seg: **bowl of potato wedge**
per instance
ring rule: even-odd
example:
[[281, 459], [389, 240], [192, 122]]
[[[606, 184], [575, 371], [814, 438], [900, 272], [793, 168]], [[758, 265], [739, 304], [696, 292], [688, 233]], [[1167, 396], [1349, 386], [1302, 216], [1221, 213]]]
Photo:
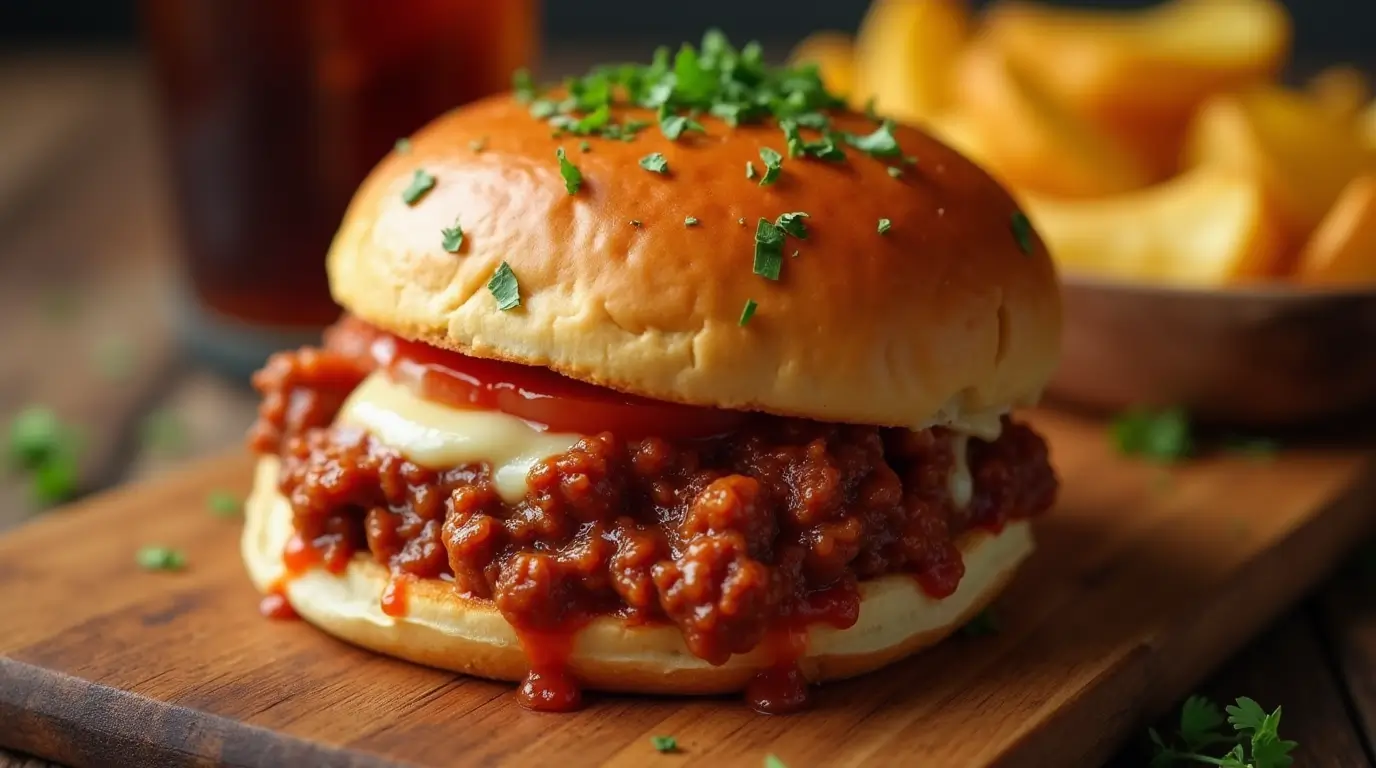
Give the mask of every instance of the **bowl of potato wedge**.
[[1284, 6], [1275, 0], [1170, 0], [1137, 10], [1073, 10], [1024, 0], [1003, 0], [976, 15], [962, 0], [875, 0], [856, 37], [824, 32], [804, 40], [793, 52], [794, 61], [815, 63], [830, 86], [880, 114], [921, 126], [982, 165], [1014, 194], [1058, 263], [1066, 303], [1063, 361], [1048, 394], [1054, 400], [1105, 411], [1140, 406], [1185, 408], [1198, 418], [1244, 426], [1275, 426], [1316, 421], [1376, 406], [1376, 106], [1365, 72], [1339, 63], [1297, 80], [1290, 59], [1294, 27]]

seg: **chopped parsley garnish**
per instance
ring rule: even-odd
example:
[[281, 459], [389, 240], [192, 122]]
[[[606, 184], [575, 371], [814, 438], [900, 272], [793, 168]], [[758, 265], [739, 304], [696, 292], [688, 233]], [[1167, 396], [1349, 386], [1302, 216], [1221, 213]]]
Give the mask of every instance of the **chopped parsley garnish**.
[[443, 249], [450, 253], [458, 253], [465, 237], [461, 226], [456, 219], [452, 227], [441, 229]]
[[395, 151], [400, 154], [406, 154], [410, 152], [411, 148], [411, 143], [408, 137], [397, 138], [394, 144]]
[[705, 128], [698, 122], [682, 115], [661, 114], [659, 125], [663, 135], [673, 141], [678, 140], [685, 131], [705, 132]]
[[1130, 456], [1139, 456], [1163, 463], [1169, 463], [1187, 458], [1193, 451], [1193, 441], [1188, 413], [1179, 408], [1156, 411], [1138, 408], [1129, 410], [1114, 418], [1111, 427], [1111, 436], [1119, 453]]
[[[656, 111], [661, 132], [671, 140], [678, 140], [685, 132], [705, 130], [695, 117], [707, 113], [732, 126], [761, 123], [771, 119], [811, 130], [829, 130], [830, 122], [825, 111], [844, 107], [844, 100], [826, 91], [816, 66], [776, 67], [766, 65], [760, 44], [752, 42], [737, 50], [720, 31], [712, 30], [705, 34], [700, 46], [684, 45], [673, 55], [667, 47], [658, 49], [649, 65], [630, 64], [594, 67], [588, 74], [565, 81], [566, 98], [542, 98], [527, 72], [518, 72], [513, 81], [517, 99], [528, 104], [532, 115], [563, 131], [630, 140], [642, 126], [631, 120], [620, 126], [602, 109], [621, 103]], [[824, 142], [817, 142], [815, 156], [832, 159], [843, 153]]]
[[861, 136], [847, 133], [841, 135], [849, 145], [876, 158], [902, 156], [902, 151], [893, 132], [894, 123], [886, 119], [873, 133]]
[[973, 637], [997, 634], [1000, 630], [1000, 625], [996, 617], [990, 609], [986, 608], [976, 615], [961, 628], [962, 635]]
[[667, 161], [663, 154], [657, 152], [646, 155], [639, 160], [639, 165], [644, 169], [655, 173], [664, 174], [668, 174], [668, 168]]
[[877, 232], [882, 235], [887, 233], [891, 229], [892, 223], [890, 219], [886, 218], [879, 218], [877, 226]]
[[567, 159], [564, 149], [561, 147], [556, 150], [556, 156], [559, 162], [560, 173], [565, 183], [566, 189], [569, 195], [575, 195], [580, 189], [583, 179], [582, 175], [578, 168]]
[[479, 153], [485, 150], [487, 145], [487, 137], [480, 137], [470, 141], [469, 146], [472, 151], [476, 153]]
[[587, 153], [591, 151], [591, 145], [588, 141], [584, 140], [579, 142], [579, 147], [581, 153]]
[[678, 751], [678, 745], [675, 737], [671, 736], [653, 736], [651, 739], [652, 745], [657, 752], [664, 753], [672, 753]]
[[418, 201], [435, 186], [436, 178], [423, 169], [416, 169], [410, 183], [402, 192], [402, 198], [407, 205], [413, 205]]
[[211, 513], [217, 517], [228, 518], [236, 517], [241, 514], [243, 505], [242, 500], [230, 492], [222, 490], [214, 490], [207, 496], [207, 506]]
[[786, 764], [778, 757], [771, 753], [766, 756], [763, 764], [765, 768], [787, 768]]
[[889, 176], [896, 179], [901, 177], [903, 174], [902, 168], [891, 166], [886, 168], [886, 172], [887, 172]]
[[[1294, 763], [1290, 754], [1298, 745], [1295, 741], [1281, 739], [1278, 732], [1282, 711], [1280, 706], [1268, 714], [1253, 698], [1239, 697], [1234, 704], [1226, 707], [1226, 724], [1232, 727], [1233, 733], [1226, 732], [1224, 714], [1215, 703], [1201, 696], [1190, 696], [1182, 705], [1178, 732], [1168, 743], [1154, 728], [1147, 731], [1156, 752], [1150, 763], [1151, 768], [1164, 768], [1182, 763], [1215, 765], [1224, 768], [1287, 768]], [[1205, 754], [1225, 747], [1229, 750], [1220, 756]]]
[[512, 76], [512, 86], [517, 100], [522, 103], [531, 103], [538, 94], [537, 88], [528, 69], [520, 68], [515, 71]]
[[538, 99], [530, 103], [529, 111], [532, 116], [538, 119], [549, 118], [557, 113], [559, 109], [559, 105], [549, 99]]
[[804, 212], [792, 212], [781, 214], [776, 220], [775, 225], [784, 232], [789, 235], [799, 239], [807, 239], [807, 233], [805, 223], [802, 219], [809, 218], [808, 214]]
[[698, 218], [691, 216], [687, 216], [684, 221], [685, 227], [691, 227], [696, 226], [699, 222]]
[[775, 182], [780, 174], [783, 158], [781, 154], [769, 147], [763, 147], [758, 151], [765, 166], [765, 173], [758, 184], [761, 186], [767, 186]]
[[162, 546], [145, 546], [138, 550], [135, 558], [138, 565], [145, 570], [177, 571], [183, 569], [186, 564], [185, 556], [178, 550]]
[[777, 282], [781, 271], [785, 231], [766, 219], [760, 218], [757, 225], [754, 254], [753, 273]]
[[1013, 235], [1021, 251], [1026, 255], [1032, 255], [1034, 248], [1032, 224], [1024, 213], [1017, 211], [1012, 214], [1010, 223]]
[[519, 307], [521, 302], [517, 278], [507, 262], [503, 261], [494, 272], [487, 284], [488, 289], [495, 299], [499, 310], [506, 311]]
[[758, 305], [753, 299], [747, 299], [743, 307], [737, 324], [742, 327], [748, 324], [755, 313]]
[[757, 173], [755, 168], [753, 162], [747, 160], [745, 175], [748, 180], [752, 180], [756, 177]]

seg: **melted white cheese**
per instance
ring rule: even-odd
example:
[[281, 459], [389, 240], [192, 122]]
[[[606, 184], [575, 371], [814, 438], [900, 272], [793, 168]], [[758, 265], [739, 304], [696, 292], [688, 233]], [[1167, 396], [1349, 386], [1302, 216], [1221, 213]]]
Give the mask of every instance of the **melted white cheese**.
[[414, 394], [408, 386], [393, 382], [382, 371], [372, 374], [353, 391], [340, 410], [337, 423], [362, 429], [417, 464], [434, 469], [484, 462], [491, 467], [494, 485], [500, 496], [509, 503], [519, 501], [527, 492], [527, 473], [536, 462], [568, 450], [580, 439], [581, 435], [538, 431], [521, 419], [498, 411], [461, 409], [425, 400]]
[[973, 481], [968, 462], [968, 446], [971, 435], [964, 432], [957, 432], [952, 441], [952, 449], [954, 461], [948, 480], [948, 488], [952, 499], [957, 507], [966, 507], [971, 501], [973, 494]]

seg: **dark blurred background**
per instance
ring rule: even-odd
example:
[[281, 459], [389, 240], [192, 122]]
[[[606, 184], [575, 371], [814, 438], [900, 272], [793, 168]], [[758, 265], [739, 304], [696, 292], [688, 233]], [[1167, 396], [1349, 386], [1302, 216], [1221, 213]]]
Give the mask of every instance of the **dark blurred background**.
[[[543, 27], [546, 45], [615, 40], [644, 40], [657, 42], [681, 38], [686, 31], [718, 26], [734, 38], [755, 38], [785, 42], [796, 40], [819, 27], [854, 31], [864, 12], [868, 0], [695, 0], [688, 2], [651, 4], [643, 0], [549, 0], [545, 4]], [[64, 44], [129, 45], [137, 38], [136, 0], [0, 0], [0, 46]], [[1286, 0], [1295, 23], [1297, 59], [1302, 63], [1320, 56], [1370, 63], [1376, 60], [1376, 3], [1371, 0]], [[1151, 4], [1142, 0], [1062, 0], [1061, 4], [1106, 7], [1138, 7]], [[975, 0], [976, 7], [989, 4]]]

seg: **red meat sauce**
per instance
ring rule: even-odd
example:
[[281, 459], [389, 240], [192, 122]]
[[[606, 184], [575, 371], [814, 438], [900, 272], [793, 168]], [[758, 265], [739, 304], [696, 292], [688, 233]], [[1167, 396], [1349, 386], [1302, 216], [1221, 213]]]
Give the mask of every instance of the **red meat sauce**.
[[[941, 427], [921, 431], [825, 423], [762, 415], [736, 416], [728, 434], [672, 438], [600, 431], [530, 469], [527, 496], [513, 505], [497, 495], [485, 463], [440, 469], [419, 466], [360, 430], [330, 424], [349, 391], [381, 364], [398, 377], [396, 356], [377, 355], [378, 332], [348, 319], [327, 333], [324, 346], [275, 355], [253, 381], [265, 397], [249, 440], [254, 450], [282, 458], [279, 486], [292, 505], [296, 533], [283, 556], [290, 573], [318, 565], [339, 573], [358, 552], [374, 558], [394, 574], [381, 606], [390, 615], [404, 615], [407, 583], [420, 578], [448, 580], [464, 596], [490, 600], [521, 636], [532, 672], [520, 690], [521, 702], [535, 709], [560, 710], [578, 707], [578, 687], [563, 670], [574, 632], [592, 618], [611, 614], [634, 624], [674, 624], [696, 656], [716, 665], [764, 644], [777, 663], [746, 691], [757, 709], [772, 712], [796, 710], [806, 701], [806, 684], [794, 661], [806, 651], [806, 629], [815, 622], [849, 628], [859, 616], [858, 581], [894, 573], [910, 573], [927, 593], [939, 599], [953, 593], [965, 571], [956, 537], [977, 528], [993, 529], [1049, 509], [1058, 486], [1043, 441], [1028, 427], [1006, 420], [998, 440], [967, 443], [974, 498], [962, 508], [953, 503], [948, 489], [955, 435]], [[423, 396], [435, 397], [434, 387], [419, 387]]]

